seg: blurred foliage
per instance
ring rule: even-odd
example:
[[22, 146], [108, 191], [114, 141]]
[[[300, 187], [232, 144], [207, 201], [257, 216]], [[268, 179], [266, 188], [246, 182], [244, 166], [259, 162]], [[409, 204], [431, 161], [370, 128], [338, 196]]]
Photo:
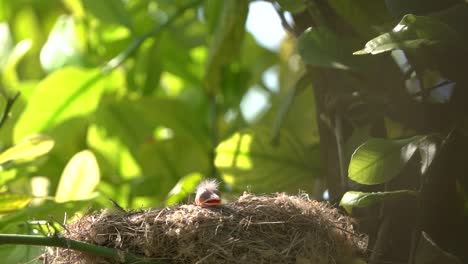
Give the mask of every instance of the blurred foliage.
[[[60, 222], [65, 216], [109, 206], [109, 197], [125, 208], [136, 208], [181, 203], [190, 199], [198, 182], [204, 177], [214, 177], [227, 182], [225, 188], [235, 193], [247, 188], [264, 192], [304, 189], [314, 191], [314, 177], [320, 177], [320, 164], [317, 147], [318, 136], [314, 122], [313, 94], [306, 92], [303, 100], [298, 100], [283, 118], [276, 134], [280, 137], [277, 147], [270, 145], [270, 129], [277, 118], [276, 113], [282, 97], [294, 89], [294, 83], [300, 76], [299, 68], [292, 70], [288, 64], [293, 51], [294, 39], [287, 39], [280, 51], [272, 51], [260, 46], [245, 28], [249, 1], [157, 1], [147, 0], [121, 1], [55, 0], [51, 1], [1, 1], [0, 56], [2, 111], [10, 112], [0, 131], [2, 151], [0, 155], [1, 170], [0, 175], [1, 233], [31, 233], [37, 228], [30, 225], [34, 218]], [[226, 174], [236, 168], [231, 163], [218, 164], [223, 157], [223, 146], [234, 144], [235, 136], [259, 130], [264, 132], [249, 135], [248, 149], [237, 157], [249, 160], [250, 169]], [[263, 96], [268, 103], [248, 121], [245, 117], [256, 102], [240, 106], [251, 91]], [[21, 262], [31, 258], [31, 254], [1, 250], [10, 262]], [[282, 85], [270, 86], [265, 82], [267, 72]], [[16, 92], [21, 92], [17, 100], [12, 100]], [[260, 174], [251, 173], [256, 170], [265, 172]], [[231, 152], [230, 159], [238, 155]]]
[[[171, 205], [189, 201], [199, 181], [207, 177], [219, 178], [227, 198], [245, 190], [264, 193], [305, 190], [317, 199], [327, 197], [351, 213], [368, 209], [366, 217], [376, 223], [386, 217], [372, 212], [377, 206], [389, 209], [388, 203], [417, 204], [413, 210], [404, 210], [401, 204], [391, 214], [418, 212], [418, 221], [394, 222], [402, 226], [421, 223], [392, 234], [408, 241], [409, 228], [422, 238], [409, 243], [394, 243], [382, 254], [384, 262], [401, 262], [410, 247], [418, 263], [433, 259], [427, 250], [437, 248], [437, 259], [444, 259], [447, 250], [460, 255], [462, 244], [454, 232], [438, 233], [437, 225], [441, 223], [466, 231], [468, 227], [450, 219], [468, 219], [468, 177], [464, 174], [466, 161], [457, 153], [468, 147], [466, 119], [468, 42], [468, 6], [462, 1], [432, 1], [423, 9], [420, 0], [392, 0], [266, 1], [275, 8], [288, 34], [277, 51], [260, 46], [245, 27], [251, 0], [130, 0], [76, 0], [22, 1], [0, 0], [0, 111], [5, 113], [0, 119], [0, 233], [38, 233], [31, 220], [58, 220], [110, 205], [110, 198], [126, 209]], [[12, 263], [28, 261], [39, 253], [34, 248], [1, 246], [0, 255]], [[368, 232], [371, 248], [382, 231], [371, 225]], [[274, 85], [266, 79], [276, 78]], [[447, 204], [455, 205], [444, 211]]]

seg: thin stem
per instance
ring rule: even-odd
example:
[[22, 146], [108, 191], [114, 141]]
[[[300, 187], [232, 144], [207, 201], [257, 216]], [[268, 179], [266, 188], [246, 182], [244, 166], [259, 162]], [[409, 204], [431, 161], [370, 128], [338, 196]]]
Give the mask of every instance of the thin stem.
[[20, 94], [20, 92], [16, 92], [14, 96], [12, 97], [10, 97], [4, 93], [3, 94], [5, 97], [6, 101], [6, 105], [3, 113], [1, 117], [0, 118], [0, 129], [2, 128], [8, 117], [11, 109], [13, 105], [16, 101], [18, 98]]
[[341, 115], [337, 113], [334, 114], [335, 118], [334, 127], [334, 131], [337, 149], [338, 162], [339, 168], [341, 187], [344, 192], [348, 189], [347, 175], [345, 162], [344, 151], [343, 126], [342, 122], [343, 122]]

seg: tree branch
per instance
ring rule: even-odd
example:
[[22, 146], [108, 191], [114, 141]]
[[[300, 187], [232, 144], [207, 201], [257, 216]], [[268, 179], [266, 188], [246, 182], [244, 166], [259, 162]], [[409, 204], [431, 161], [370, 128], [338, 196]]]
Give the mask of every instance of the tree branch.
[[94, 256], [103, 257], [108, 258], [119, 263], [167, 263], [161, 260], [149, 259], [144, 257], [140, 257], [131, 253], [122, 251], [114, 248], [110, 248], [92, 244], [74, 240], [58, 236], [50, 236], [50, 237], [26, 235], [10, 234], [0, 234], [0, 245], [7, 244], [26, 245], [30, 245], [54, 247], [65, 248], [87, 253]]

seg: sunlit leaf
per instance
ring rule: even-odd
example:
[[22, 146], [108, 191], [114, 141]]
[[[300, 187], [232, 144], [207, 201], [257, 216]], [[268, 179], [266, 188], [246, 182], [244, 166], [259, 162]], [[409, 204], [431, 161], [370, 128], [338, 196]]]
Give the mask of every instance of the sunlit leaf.
[[38, 157], [46, 154], [53, 148], [54, 144], [54, 140], [46, 135], [32, 135], [25, 138], [14, 146], [6, 150], [0, 154], [0, 166], [8, 162], [17, 162], [30, 161]]
[[2, 71], [5, 65], [12, 50], [14, 45], [12, 37], [9, 26], [7, 23], [0, 23], [0, 72]]
[[302, 144], [285, 132], [280, 134], [279, 141], [279, 145], [276, 147], [271, 144], [268, 130], [260, 129], [256, 129], [255, 132], [239, 132], [219, 144], [216, 150], [217, 154], [215, 164], [222, 174], [225, 182], [241, 190], [244, 190], [251, 185], [252, 189], [259, 192], [276, 190], [297, 192], [299, 189], [306, 190], [313, 190], [314, 178], [320, 176], [322, 172], [322, 165], [320, 161], [319, 154], [318, 145], [307, 146]]
[[56, 70], [66, 65], [75, 65], [79, 63], [81, 59], [81, 53], [79, 45], [79, 41], [75, 27], [75, 22], [72, 16], [63, 15], [58, 18], [48, 37], [47, 41], [42, 48], [40, 55], [40, 61], [43, 68], [48, 72]]
[[100, 180], [100, 171], [95, 156], [91, 151], [86, 150], [78, 153], [71, 159], [65, 168], [60, 179], [57, 189], [55, 199], [58, 202], [62, 202], [87, 199], [91, 197], [94, 190]]
[[87, 115], [97, 107], [102, 92], [104, 87], [102, 82], [105, 78], [101, 74], [99, 69], [88, 70], [70, 67], [56, 71], [40, 82], [31, 97], [24, 111], [15, 126], [14, 131], [14, 139], [17, 141], [27, 135], [46, 131], [64, 120], [74, 117]]
[[421, 234], [418, 244], [416, 248], [415, 253], [414, 264], [437, 264], [441, 263], [448, 264], [461, 264], [462, 262], [456, 257], [447, 252], [442, 249], [431, 239], [427, 233], [423, 231]]
[[398, 25], [394, 27], [392, 31], [383, 34], [367, 42], [364, 49], [354, 52], [355, 55], [370, 54], [377, 54], [397, 49], [415, 49], [424, 46], [454, 42], [458, 42], [458, 35], [456, 31], [446, 24], [435, 18], [431, 17], [409, 15], [405, 15]]
[[169, 191], [168, 197], [166, 201], [166, 205], [170, 206], [181, 202], [185, 199], [186, 199], [189, 194], [194, 193], [197, 185], [203, 178], [203, 175], [200, 173], [192, 173], [190, 174], [185, 176], [181, 178], [170, 192]]
[[399, 140], [375, 139], [377, 138], [370, 139], [355, 150], [352, 156], [348, 170], [349, 178], [359, 183], [368, 185], [385, 183], [399, 174], [401, 170], [411, 158], [417, 149], [417, 144], [421, 137], [417, 136], [411, 138]]
[[411, 196], [413, 197], [419, 194], [415, 191], [407, 190], [398, 190], [400, 191], [377, 192], [365, 192], [349, 191], [344, 194], [340, 202], [340, 206], [342, 206], [348, 213], [352, 212], [353, 208], [357, 208], [368, 207], [380, 202], [390, 199], [394, 199], [399, 198]]
[[29, 204], [29, 203], [32, 199], [32, 197], [27, 195], [8, 193], [0, 193], [0, 214], [4, 214], [12, 212], [22, 208]]

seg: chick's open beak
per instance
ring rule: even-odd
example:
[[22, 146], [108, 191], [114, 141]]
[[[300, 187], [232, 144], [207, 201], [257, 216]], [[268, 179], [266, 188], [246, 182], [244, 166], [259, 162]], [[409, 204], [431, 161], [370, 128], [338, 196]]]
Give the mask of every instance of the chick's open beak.
[[221, 199], [220, 195], [214, 192], [206, 190], [205, 190], [198, 194], [195, 200], [197, 205], [204, 207], [215, 206], [220, 205], [221, 203]]

